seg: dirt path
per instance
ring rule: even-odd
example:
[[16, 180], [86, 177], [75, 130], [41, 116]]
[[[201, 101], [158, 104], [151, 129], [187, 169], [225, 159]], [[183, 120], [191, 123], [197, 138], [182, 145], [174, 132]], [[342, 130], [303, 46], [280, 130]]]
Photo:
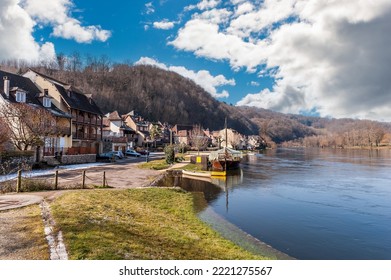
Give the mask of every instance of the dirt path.
[[49, 253], [48, 246], [45, 240], [40, 209], [38, 205], [31, 205], [31, 206], [0, 212], [0, 260], [42, 260], [49, 259]]

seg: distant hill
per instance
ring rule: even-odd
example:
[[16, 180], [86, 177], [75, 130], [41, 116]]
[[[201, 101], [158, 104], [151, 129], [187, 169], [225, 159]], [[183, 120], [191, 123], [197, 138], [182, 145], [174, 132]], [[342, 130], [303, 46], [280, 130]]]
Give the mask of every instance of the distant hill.
[[213, 130], [224, 128], [224, 120], [227, 116], [229, 126], [244, 134], [258, 134], [258, 127], [239, 110], [234, 107], [218, 101], [203, 89], [192, 81], [174, 72], [163, 70], [152, 66], [138, 65], [140, 66], [116, 65], [109, 71], [94, 71], [88, 68], [79, 73], [68, 71], [50, 71], [43, 69], [49, 75], [74, 85], [87, 93], [92, 93], [94, 99], [104, 112], [117, 110], [122, 114], [134, 110], [150, 121], [160, 121], [172, 124], [200, 124], [205, 128]]
[[[391, 133], [391, 125], [387, 123], [381, 123], [362, 120], [321, 118], [298, 115], [284, 114], [260, 108], [232, 106], [218, 101], [193, 81], [174, 72], [164, 70], [156, 67], [143, 65], [135, 66], [124, 64], [110, 65], [94, 61], [83, 68], [76, 69], [71, 67], [66, 70], [53, 70], [53, 67], [38, 67], [38, 71], [80, 88], [83, 92], [93, 94], [94, 99], [104, 113], [116, 110], [121, 114], [127, 113], [133, 110], [151, 121], [160, 121], [172, 124], [199, 124], [211, 130], [223, 129], [225, 117], [228, 117], [228, 126], [243, 134], [250, 135], [261, 135], [265, 138], [276, 143], [291, 142], [302, 145], [319, 146], [347, 146], [379, 144], [384, 137]], [[23, 73], [24, 69], [18, 69], [14, 72]]]

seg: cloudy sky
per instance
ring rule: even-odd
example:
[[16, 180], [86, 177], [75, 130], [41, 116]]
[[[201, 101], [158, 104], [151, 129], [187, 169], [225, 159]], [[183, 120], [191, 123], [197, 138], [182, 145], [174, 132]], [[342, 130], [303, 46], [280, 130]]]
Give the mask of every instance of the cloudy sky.
[[195, 81], [218, 100], [239, 105], [256, 106], [286, 113], [297, 113], [322, 116], [364, 118], [391, 121], [391, 0], [175, 0], [93, 1], [71, 0], [0, 0], [0, 60], [11, 59], [20, 59], [36, 61], [53, 59], [58, 53], [71, 54], [76, 51], [83, 55], [106, 55], [116, 62], [132, 62], [138, 64], [151, 64], [180, 74]]

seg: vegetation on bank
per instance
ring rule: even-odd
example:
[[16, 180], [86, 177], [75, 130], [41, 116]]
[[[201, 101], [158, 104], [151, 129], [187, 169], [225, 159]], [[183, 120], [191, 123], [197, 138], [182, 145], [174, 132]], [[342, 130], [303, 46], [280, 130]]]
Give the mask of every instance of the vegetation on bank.
[[166, 169], [170, 167], [170, 164], [167, 163], [165, 159], [162, 159], [158, 160], [154, 160], [147, 162], [139, 164], [138, 167], [144, 169], [162, 170]]
[[[74, 192], [65, 194], [54, 202], [51, 207], [53, 216], [57, 223], [57, 227], [62, 230], [70, 259], [149, 259], [153, 260], [168, 259], [231, 259], [260, 259], [264, 257], [247, 252], [219, 235], [200, 220], [195, 213], [193, 203], [193, 196], [178, 189], [155, 188], [147, 189], [133, 189], [117, 191], [97, 190], [85, 192]], [[77, 204], [77, 211], [74, 209]]]

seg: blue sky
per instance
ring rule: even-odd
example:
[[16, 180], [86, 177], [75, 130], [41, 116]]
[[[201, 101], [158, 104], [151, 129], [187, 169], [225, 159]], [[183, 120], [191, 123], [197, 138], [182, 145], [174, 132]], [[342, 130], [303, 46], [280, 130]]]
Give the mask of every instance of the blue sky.
[[[227, 62], [214, 60], [202, 57], [198, 57], [191, 53], [179, 50], [167, 43], [175, 37], [181, 24], [190, 19], [193, 13], [189, 11], [184, 11], [185, 7], [199, 3], [197, 0], [177, 1], [173, 0], [157, 1], [104, 1], [100, 0], [92, 1], [75, 0], [72, 16], [87, 25], [98, 25], [102, 28], [111, 32], [110, 38], [104, 42], [96, 41], [81, 44], [73, 40], [69, 40], [52, 36], [52, 26], [47, 26], [36, 29], [34, 33], [35, 40], [50, 41], [54, 43], [56, 53], [63, 53], [69, 56], [74, 50], [83, 55], [89, 54], [97, 56], [106, 55], [116, 62], [130, 61], [134, 63], [142, 57], [149, 57], [168, 66], [181, 66], [193, 71], [208, 70], [212, 76], [222, 75], [228, 79], [235, 79], [235, 86], [223, 85], [217, 88], [219, 92], [226, 90], [230, 96], [217, 99], [224, 102], [235, 104], [242, 99], [244, 94], [257, 91], [266, 87], [272, 88], [273, 79], [266, 77], [262, 79], [255, 73], [246, 73], [245, 69], [233, 71]], [[165, 21], [178, 22], [172, 29], [167, 30], [155, 28], [152, 23]]]
[[387, 34], [391, 25], [391, 1], [387, 0], [332, 0], [279, 0], [148, 0], [121, 1], [83, 0], [3, 0], [0, 4], [0, 37], [8, 39], [0, 41], [0, 59], [19, 59], [35, 61], [51, 61], [59, 53], [69, 55], [76, 51], [83, 55], [106, 55], [114, 62], [128, 61], [139, 64], [150, 64], [176, 72], [195, 81], [218, 100], [237, 105], [255, 106], [286, 113], [297, 113], [337, 117], [364, 118], [391, 121], [391, 83], [389, 77], [391, 58], [389, 47], [391, 40]]

